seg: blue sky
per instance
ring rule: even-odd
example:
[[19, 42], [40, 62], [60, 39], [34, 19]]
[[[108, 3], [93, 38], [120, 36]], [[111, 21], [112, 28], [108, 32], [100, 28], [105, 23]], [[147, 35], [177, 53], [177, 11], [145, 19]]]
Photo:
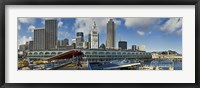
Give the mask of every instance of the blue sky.
[[[128, 48], [131, 49], [131, 45], [145, 45], [146, 47], [146, 51], [159, 51], [170, 50], [168, 49], [174, 50], [180, 53], [182, 53], [182, 18], [156, 18], [140, 17], [134, 18], [112, 18], [114, 21], [116, 25], [116, 44], [118, 47], [118, 42], [119, 40], [123, 40], [128, 42]], [[68, 38], [71, 45], [71, 39], [76, 37], [75, 36], [75, 32], [84, 32], [84, 38], [87, 42], [88, 40], [88, 34], [92, 28], [93, 22], [95, 21], [97, 25], [97, 30], [99, 31], [100, 37], [100, 43], [98, 44], [106, 43], [106, 25], [108, 21], [111, 18], [57, 18], [58, 22], [58, 39], [61, 40], [65, 38]], [[33, 39], [33, 32], [34, 28], [39, 28], [44, 27], [44, 20], [47, 19], [53, 19], [51, 18], [18, 18], [18, 45], [23, 44], [27, 41], [29, 41]]]

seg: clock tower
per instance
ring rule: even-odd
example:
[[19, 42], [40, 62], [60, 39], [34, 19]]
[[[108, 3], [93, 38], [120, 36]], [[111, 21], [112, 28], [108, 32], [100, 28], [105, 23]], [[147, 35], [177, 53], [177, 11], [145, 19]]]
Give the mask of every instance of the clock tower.
[[91, 49], [98, 49], [99, 45], [99, 35], [97, 30], [95, 21], [94, 21], [92, 29], [90, 35], [91, 33], [90, 39], [91, 37]]

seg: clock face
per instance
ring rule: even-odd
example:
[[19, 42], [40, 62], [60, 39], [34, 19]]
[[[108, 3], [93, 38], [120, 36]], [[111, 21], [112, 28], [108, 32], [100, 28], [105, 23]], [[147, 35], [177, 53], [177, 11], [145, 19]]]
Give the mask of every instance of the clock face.
[[93, 46], [94, 47], [98, 47], [97, 43], [98, 45], [98, 39], [97, 38], [93, 38], [92, 42], [93, 41], [92, 47]]
[[97, 39], [95, 38], [94, 37], [93, 42], [97, 42]]

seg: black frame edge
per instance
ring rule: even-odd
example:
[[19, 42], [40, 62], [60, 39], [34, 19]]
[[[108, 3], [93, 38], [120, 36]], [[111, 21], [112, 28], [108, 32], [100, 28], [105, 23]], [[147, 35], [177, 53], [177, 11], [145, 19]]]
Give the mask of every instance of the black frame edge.
[[21, 5], [194, 5], [200, 0], [6, 0], [5, 4]]
[[3, 13], [1, 14], [0, 15], [0, 22], [1, 20], [0, 29], [0, 58], [1, 56], [0, 62], [1, 60], [0, 65], [1, 63], [0, 68], [0, 73], [1, 71], [0, 76], [0, 87], [2, 88], [6, 87], [4, 86], [5, 84], [5, 1], [3, 0], [1, 2], [0, 0], [1, 5], [0, 3], [0, 11], [1, 9], [0, 13]]
[[199, 45], [196, 44], [200, 44], [200, 42], [198, 38], [200, 38], [200, 30], [199, 32], [200, 28], [200, 1], [198, 1], [195, 5], [195, 42], [196, 40], [195, 45], [195, 50], [196, 48], [195, 53], [195, 83], [197, 87], [200, 87], [200, 75], [199, 77], [200, 71], [200, 64], [199, 66], [200, 62], [199, 58], [200, 56], [199, 52], [200, 48]]
[[[111, 2], [114, 0], [107, 0], [109, 1], [102, 0], [104, 1], [99, 1], [99, 0], [96, 2], [90, 0], [86, 0], [86, 2], [78, 0], [75, 0], [70, 2], [70, 0], [66, 0], [70, 3], [63, 3], [64, 0], [58, 0], [58, 2], [55, 2], [55, 0], [49, 0], [49, 2], [46, 0], [40, 0], [42, 1], [36, 0], [29, 1], [25, 0], [8, 0], [6, 1], [2, 0], [0, 5], [0, 21], [1, 19], [0, 28], [0, 62], [1, 60], [0, 65], [0, 87], [3, 88], [7, 87], [12, 88], [25, 88], [30, 87], [28, 88], [33, 88], [37, 87], [38, 88], [42, 88], [46, 87], [51, 88], [58, 87], [58, 86], [63, 88], [66, 87], [76, 88], [79, 87], [88, 88], [99, 87], [97, 88], [105, 87], [109, 88], [115, 86], [117, 87], [115, 88], [121, 88], [125, 87], [128, 88], [132, 88], [133, 86], [139, 88], [147, 87], [152, 88], [159, 88], [161, 87], [166, 88], [170, 87], [171, 88], [200, 88], [200, 78], [199, 73], [200, 75], [200, 68], [199, 70], [200, 64], [199, 66], [200, 61], [198, 58], [200, 57], [198, 53], [200, 48], [199, 47], [197, 44], [200, 44], [200, 41], [197, 39], [200, 38], [200, 24], [199, 26], [200, 20], [200, 1], [198, 0], [174, 0], [164, 1], [154, 0], [150, 1], [144, 0], [138, 1], [134, 0], [133, 1], [127, 0], [125, 0], [124, 3], [119, 3], [123, 1], [115, 0], [119, 2], [115, 2], [118, 4], [133, 5], [138, 5], [138, 4], [145, 5], [195, 5], [195, 49], [196, 47], [195, 54], [195, 84], [191, 83], [181, 84], [178, 83], [174, 84], [173, 83], [167, 84], [163, 83], [157, 84], [151, 84], [147, 83], [141, 84], [120, 84], [116, 83], [108, 84], [95, 84], [97, 83], [91, 84], [85, 84], [79, 83], [75, 84], [71, 84], [65, 83], [67, 84], [60, 83], [56, 84], [40, 83], [32, 83], [34, 84], [29, 83], [25, 84], [9, 83], [5, 83], [5, 5], [51, 5], [77, 5], [77, 1], [79, 2], [78, 5], [103, 5], [101, 4], [110, 5], [115, 5]], [[133, 2], [135, 1], [135, 3], [134, 4], [131, 2]], [[154, 1], [156, 2], [151, 2]], [[90, 85], [92, 86], [87, 86]], [[157, 85], [159, 86], [154, 86]], [[164, 87], [167, 86], [169, 87]]]

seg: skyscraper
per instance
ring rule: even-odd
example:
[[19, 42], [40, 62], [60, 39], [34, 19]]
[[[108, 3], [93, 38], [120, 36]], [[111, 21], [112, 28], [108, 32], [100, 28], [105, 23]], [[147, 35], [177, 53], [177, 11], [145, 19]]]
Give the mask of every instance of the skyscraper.
[[136, 45], [132, 45], [132, 51], [137, 51], [137, 46]]
[[29, 42], [27, 41], [25, 45], [25, 47], [26, 45], [25, 50], [29, 50]]
[[83, 32], [77, 32], [76, 35], [76, 37], [80, 36], [81, 38], [82, 43], [84, 40], [84, 36]]
[[118, 45], [119, 49], [123, 50], [127, 50], [127, 42], [125, 41], [119, 41]]
[[69, 40], [66, 38], [62, 40], [62, 46], [66, 46], [69, 45]]
[[77, 36], [81, 36], [82, 37], [82, 41], [84, 41], [84, 33], [82, 32], [77, 32], [76, 36], [79, 37]]
[[76, 39], [74, 37], [72, 40], [72, 44], [71, 44], [75, 50], [76, 46]]
[[83, 44], [84, 38], [83, 39], [84, 35], [83, 32], [77, 32], [76, 35], [76, 48], [83, 48]]
[[116, 44], [115, 44], [116, 42], [116, 38], [115, 25], [114, 21], [111, 19], [110, 19], [107, 24], [107, 31], [106, 44], [106, 48], [113, 49], [115, 48]]
[[72, 44], [75, 43], [76, 45], [76, 39], [74, 37], [72, 40]]
[[101, 44], [100, 47], [100, 49], [104, 49], [105, 50], [106, 49], [105, 44]]
[[90, 39], [91, 37], [90, 41], [91, 40], [90, 44], [91, 44], [90, 48], [94, 49], [98, 49], [99, 47], [99, 35], [96, 27], [96, 23], [94, 21], [93, 26], [91, 31], [91, 35]]
[[28, 49], [31, 51], [33, 50], [33, 44], [34, 42], [33, 41], [29, 41]]
[[85, 41], [83, 43], [83, 49], [87, 49], [88, 47], [88, 43], [89, 42]]
[[91, 33], [90, 35], [91, 31], [90, 30], [90, 33], [88, 35], [88, 47], [90, 50], [91, 46]]
[[26, 45], [24, 43], [23, 45], [19, 45], [19, 50], [21, 51], [25, 51]]
[[145, 51], [145, 45], [140, 45], [139, 47], [139, 51]]
[[33, 49], [36, 50], [45, 50], [45, 29], [43, 28], [36, 28], [38, 29], [34, 29], [34, 38]]
[[45, 20], [45, 49], [49, 50], [50, 49], [55, 49], [57, 44], [57, 19], [47, 19], [49, 20]]
[[81, 36], [77, 36], [76, 39], [76, 48], [83, 48], [83, 44], [82, 37]]
[[58, 49], [61, 45], [61, 40], [57, 40], [57, 47]]

